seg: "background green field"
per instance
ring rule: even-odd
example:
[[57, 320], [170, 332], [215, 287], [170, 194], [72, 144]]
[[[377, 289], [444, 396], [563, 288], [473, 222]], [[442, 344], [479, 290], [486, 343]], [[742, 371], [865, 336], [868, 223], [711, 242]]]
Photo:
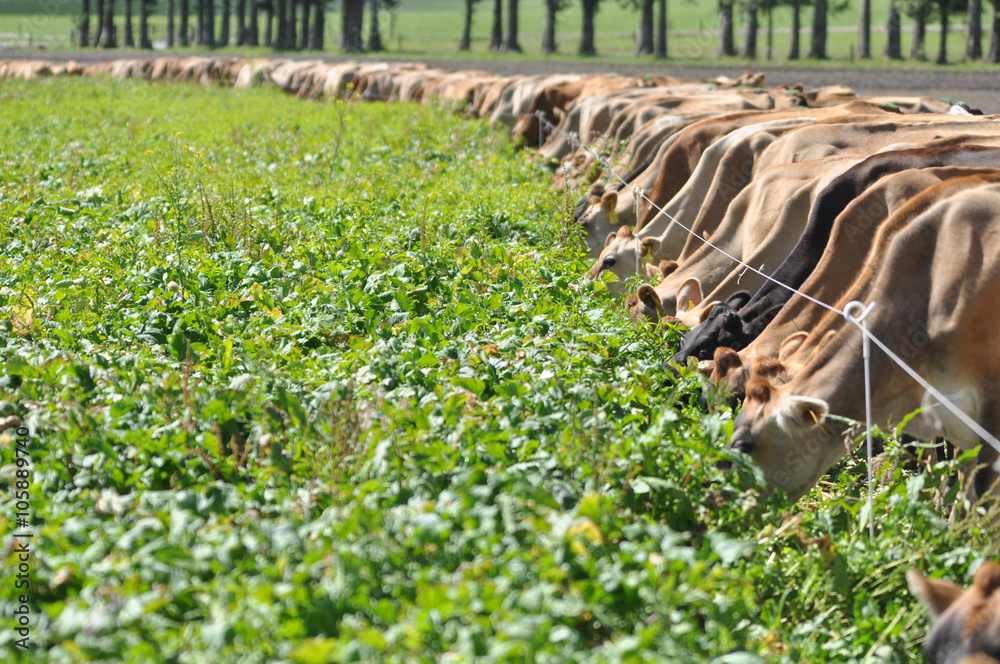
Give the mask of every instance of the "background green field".
[[[0, 417], [18, 417], [32, 430], [30, 484], [32, 651], [14, 651], [12, 629], [0, 629], [0, 660], [33, 662], [709, 662], [713, 664], [917, 662], [927, 620], [905, 588], [904, 571], [912, 566], [965, 583], [978, 563], [997, 555], [996, 520], [969, 515], [951, 462], [919, 461], [890, 438], [876, 469], [878, 538], [868, 542], [863, 457], [854, 453], [795, 505], [761, 494], [755, 470], [741, 456], [728, 474], [718, 468], [734, 413], [694, 370], [675, 378], [663, 368], [679, 331], [633, 328], [602, 283], [580, 277], [588, 262], [569, 213], [577, 196], [549, 192], [550, 174], [496, 129], [425, 106], [299, 102], [272, 89], [239, 90], [76, 78], [0, 84], [0, 144], [19, 147], [0, 159]], [[14, 530], [16, 452], [10, 432], [0, 436], [0, 537]], [[15, 555], [0, 557], [0, 614], [13, 616]]]
[[[394, 16], [388, 12], [382, 12], [383, 37], [389, 54], [409, 57], [486, 57], [491, 18], [491, 5], [485, 1], [477, 5], [473, 28], [472, 54], [461, 56], [457, 50], [462, 18], [462, 4], [453, 0], [404, 0]], [[37, 3], [20, 0], [9, 0], [0, 7], [0, 40], [22, 44], [42, 42], [54, 46], [67, 46], [78, 7], [76, 0], [57, 2], [52, 13], [37, 13]], [[687, 60], [713, 60], [717, 48], [716, 35], [717, 16], [715, 2], [693, 2], [674, 0], [668, 5], [670, 57]], [[597, 17], [597, 47], [601, 58], [631, 59], [634, 48], [634, 32], [638, 16], [613, 0], [604, 0]], [[857, 0], [851, 0], [847, 10], [829, 17], [828, 54], [832, 60], [848, 60], [856, 42]], [[520, 11], [521, 43], [527, 57], [541, 57], [540, 47], [543, 6], [540, 1], [522, 1]], [[574, 55], [578, 46], [581, 18], [579, 4], [575, 3], [559, 16], [557, 40], [562, 58]], [[789, 42], [790, 8], [780, 7], [774, 11], [775, 34], [773, 52], [774, 61], [782, 61], [787, 57]], [[879, 63], [884, 41], [880, 28], [887, 22], [888, 0], [873, 0], [872, 5], [873, 55]], [[964, 16], [952, 17], [953, 29], [949, 39], [949, 58], [952, 63], [964, 58], [964, 24]], [[332, 10], [328, 15], [327, 49], [335, 53], [339, 30], [339, 15]], [[802, 9], [802, 56], [808, 52], [811, 7]], [[925, 51], [932, 60], [936, 56], [939, 35], [932, 25], [927, 35]], [[766, 61], [765, 17], [761, 13], [758, 52], [758, 61]], [[158, 13], [152, 24], [154, 40], [163, 34], [165, 22]], [[909, 19], [904, 19], [903, 52], [909, 54]], [[738, 46], [743, 17], [738, 11], [735, 18]], [[988, 11], [984, 11], [984, 26], [989, 26]], [[331, 10], [338, 9], [339, 3], [331, 3]], [[984, 49], [990, 37], [984, 37]]]

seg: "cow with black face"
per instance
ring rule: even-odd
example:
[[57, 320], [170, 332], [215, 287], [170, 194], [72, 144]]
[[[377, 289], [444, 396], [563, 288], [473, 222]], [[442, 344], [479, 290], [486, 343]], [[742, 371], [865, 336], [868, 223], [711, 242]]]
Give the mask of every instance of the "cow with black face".
[[712, 359], [716, 349], [722, 347], [738, 350], [742, 349], [764, 329], [777, 314], [783, 305], [776, 305], [762, 315], [744, 318], [741, 314], [741, 309], [752, 299], [747, 291], [740, 291], [732, 296], [724, 303], [716, 305], [705, 321], [700, 325], [690, 330], [683, 339], [679, 349], [669, 361], [684, 365], [691, 356], [700, 361]]

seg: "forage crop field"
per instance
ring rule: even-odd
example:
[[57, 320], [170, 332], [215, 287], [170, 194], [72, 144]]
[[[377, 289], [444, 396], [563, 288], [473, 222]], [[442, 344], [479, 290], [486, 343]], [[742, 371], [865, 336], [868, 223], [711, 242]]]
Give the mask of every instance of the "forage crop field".
[[[864, 460], [854, 454], [795, 506], [762, 492], [752, 466], [739, 457], [728, 474], [717, 468], [734, 414], [693, 370], [672, 378], [662, 367], [679, 332], [632, 328], [603, 283], [583, 280], [585, 250], [568, 212], [574, 197], [548, 192], [549, 176], [495, 128], [422, 105], [300, 102], [271, 89], [238, 90], [154, 85], [139, 81], [61, 79], [0, 86], [0, 422], [29, 429], [28, 457], [19, 452], [13, 427], [0, 437], [0, 660], [33, 662], [718, 662], [917, 662], [926, 620], [904, 587], [910, 565], [965, 583], [970, 569], [995, 552], [995, 537], [957, 497], [952, 462], [918, 462], [890, 438], [879, 464], [878, 539], [869, 544], [862, 495]], [[19, 649], [12, 613], [21, 605], [12, 532], [30, 532], [30, 650]], [[31, 505], [25, 524], [14, 519], [23, 498]]]

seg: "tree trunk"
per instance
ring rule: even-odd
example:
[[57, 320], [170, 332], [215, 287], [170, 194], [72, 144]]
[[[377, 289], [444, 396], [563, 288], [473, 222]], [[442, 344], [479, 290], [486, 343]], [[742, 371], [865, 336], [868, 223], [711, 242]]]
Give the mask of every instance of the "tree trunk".
[[979, 60], [982, 56], [982, 5], [981, 0], [968, 0], [968, 26], [965, 58], [970, 61]]
[[871, 29], [871, 13], [870, 0], [861, 0], [859, 11], [858, 50], [858, 55], [859, 59], [871, 59], [870, 41]]
[[89, 46], [90, 6], [89, 0], [82, 0], [81, 13], [78, 22], [77, 47], [82, 48]]
[[273, 43], [276, 49], [281, 50], [286, 48], [286, 36], [287, 32], [285, 23], [287, 19], [287, 10], [286, 3], [290, 0], [271, 0], [274, 7], [274, 13], [276, 16], [276, 34]]
[[494, 5], [493, 22], [489, 47], [490, 51], [498, 52], [503, 44], [503, 23], [502, 19], [503, 9], [503, 0], [494, 0]]
[[992, 0], [992, 16], [988, 60], [992, 63], [1000, 63], [1000, 0]]
[[103, 34], [104, 18], [105, 13], [104, 6], [104, 0], [97, 0], [96, 5], [96, 22], [93, 46], [95, 47], [99, 46]]
[[768, 2], [766, 10], [767, 20], [767, 32], [766, 55], [766, 60], [771, 61], [773, 57], [773, 9], [774, 3], [773, 0]]
[[654, 49], [654, 0], [641, 0], [640, 7], [640, 17], [636, 37], [635, 56], [644, 56], [652, 54]]
[[719, 4], [719, 44], [717, 57], [733, 57], [736, 53], [734, 44], [733, 11], [733, 7], [732, 0], [726, 0]]
[[522, 48], [519, 43], [518, 34], [518, 0], [509, 0], [508, 7], [507, 33], [503, 40], [501, 52], [514, 52], [518, 53], [522, 52]]
[[656, 41], [654, 57], [658, 59], [667, 59], [667, 0], [658, 0], [658, 12], [656, 34]]
[[166, 17], [166, 39], [167, 47], [170, 48], [174, 47], [175, 43], [175, 24], [174, 20], [175, 6], [175, 0], [167, 0], [165, 9]]
[[265, 27], [265, 41], [264, 46], [270, 48], [276, 46], [273, 38], [274, 34], [274, 23], [275, 9], [274, 0], [270, 0], [265, 7], [265, 18], [266, 22]]
[[189, 45], [188, 34], [189, 30], [190, 0], [179, 0], [179, 18], [178, 43], [181, 47], [185, 47]]
[[135, 44], [133, 28], [132, 12], [133, 0], [124, 0], [124, 47], [134, 48]]
[[297, 23], [296, 14], [297, 0], [287, 0], [287, 4], [286, 8], [288, 12], [285, 25], [286, 29], [286, 37], [285, 35], [286, 48], [293, 50], [297, 48]]
[[902, 60], [901, 47], [901, 21], [899, 12], [894, 0], [890, 0], [889, 12], [886, 30], [886, 44], [884, 54], [885, 58], [891, 60]]
[[[463, 20], [463, 26], [460, 38], [459, 51], [469, 51], [471, 47], [471, 27], [475, 0], [465, 0], [465, 8]], [[550, 4], [553, 0], [547, 0]]]
[[247, 39], [246, 14], [246, 0], [236, 0], [236, 32], [235, 37], [237, 46], [242, 46], [246, 45]]
[[364, 46], [362, 38], [364, 7], [364, 0], [342, 0], [343, 7], [342, 16], [342, 40], [341, 45], [344, 51], [351, 52], [361, 52]]
[[379, 0], [370, 0], [370, 27], [367, 48], [370, 51], [383, 51], [384, 49], [380, 34], [379, 13]]
[[750, 0], [746, 2], [744, 9], [744, 34], [740, 51], [740, 57], [751, 59], [756, 59], [756, 50], [758, 26], [757, 8], [755, 0]]
[[541, 49], [543, 54], [549, 55], [557, 52], [556, 33], [556, 28], [558, 8], [558, 0], [545, 0], [545, 14], [542, 35], [542, 42]]
[[801, 29], [800, 14], [800, 0], [792, 0], [791, 5], [792, 17], [791, 40], [788, 60], [796, 60], [800, 58], [800, 33]]
[[249, 13], [249, 22], [246, 34], [245, 45], [254, 47], [259, 46], [259, 22], [258, 9], [256, 0], [248, 0], [247, 9]]
[[202, 43], [206, 46], [212, 48], [216, 47], [215, 29], [215, 23], [214, 0], [202, 0], [205, 7], [205, 24], [204, 22], [205, 31], [202, 38]]
[[115, 33], [116, 29], [114, 21], [114, 0], [105, 0], [105, 12], [103, 21], [103, 25], [101, 33], [101, 41], [100, 46], [107, 48], [114, 48], [117, 46]]
[[231, 6], [231, 0], [223, 0], [222, 15], [219, 38], [219, 45], [225, 47], [229, 45], [230, 40]]
[[912, 33], [910, 59], [922, 61], [926, 59], [924, 51], [924, 42], [926, 31], [926, 9], [919, 9], [914, 16], [914, 25]]
[[811, 45], [808, 57], [816, 59], [827, 59], [826, 49], [827, 33], [827, 0], [814, 0], [812, 28], [811, 41]]
[[205, 12], [205, 0], [196, 0], [197, 4], [197, 22], [195, 28], [193, 44], [196, 45], [203, 45], [204, 34], [205, 24], [204, 26]]
[[949, 0], [938, 0], [938, 4], [940, 16], [940, 22], [941, 28], [939, 46], [939, 51], [936, 62], [938, 65], [947, 64], [948, 59], [947, 48], [947, 39], [949, 27]]
[[309, 45], [310, 50], [318, 51], [322, 51], [324, 47], [325, 13], [326, 9], [326, 0], [318, 0], [314, 1], [315, 15], [313, 19]]
[[152, 49], [152, 45], [149, 34], [149, 24], [148, 20], [149, 16], [149, 8], [147, 4], [147, 0], [140, 0], [139, 10], [140, 8], [140, 42], [139, 44], [141, 49]]
[[299, 38], [299, 49], [304, 50], [308, 48], [311, 35], [310, 25], [311, 15], [311, 7], [314, 0], [303, 0], [301, 26]]
[[594, 22], [599, 0], [582, 0], [583, 23], [579, 51], [579, 55], [592, 56], [597, 54], [595, 46], [595, 33]]

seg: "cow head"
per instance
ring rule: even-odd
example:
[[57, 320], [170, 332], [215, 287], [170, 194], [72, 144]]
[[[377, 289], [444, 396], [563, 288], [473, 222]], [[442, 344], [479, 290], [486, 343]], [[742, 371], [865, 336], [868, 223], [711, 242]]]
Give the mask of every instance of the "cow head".
[[626, 301], [626, 308], [631, 322], [635, 323], [648, 322], [657, 323], [666, 316], [659, 297], [653, 288], [647, 284], [642, 284], [635, 295], [629, 296]]
[[731, 296], [724, 302], [715, 305], [709, 312], [706, 320], [686, 334], [678, 351], [671, 359], [682, 365], [686, 363], [689, 357], [694, 357], [700, 361], [710, 360], [718, 347], [723, 346], [739, 350], [746, 346], [746, 327], [740, 316], [739, 311], [750, 299], [749, 293], [741, 291]]
[[577, 222], [586, 232], [586, 241], [590, 255], [596, 258], [600, 256], [607, 243], [607, 233], [616, 232], [620, 229], [616, 207], [618, 200], [618, 192], [610, 191], [605, 191], [603, 186], [596, 184], [591, 189], [589, 197], [583, 200], [578, 208]]
[[968, 590], [947, 581], [929, 579], [915, 569], [909, 570], [906, 575], [910, 591], [921, 601], [930, 616], [931, 625], [924, 643], [925, 654], [932, 664], [997, 664], [1000, 659], [1000, 571], [1000, 565], [988, 562], [981, 565], [975, 573], [972, 586]]
[[827, 419], [829, 408], [825, 401], [792, 393], [789, 384], [780, 389], [762, 378], [751, 378], [747, 383], [743, 409], [735, 421], [735, 431], [727, 449], [734, 449], [749, 455], [761, 468], [769, 486], [783, 489], [793, 501], [805, 494], [816, 482], [845, 452], [842, 436], [845, 425]]
[[623, 226], [615, 233], [610, 233], [606, 239], [605, 246], [598, 259], [585, 276], [592, 279], [597, 279], [603, 272], [612, 272], [618, 277], [618, 281], [608, 283], [608, 289], [613, 292], [619, 294], [623, 292], [625, 279], [638, 274], [643, 262], [659, 249], [659, 240], [655, 238], [639, 238], [633, 235], [631, 227]]
[[773, 386], [783, 385], [788, 381], [790, 374], [784, 363], [778, 358], [763, 356], [754, 357], [747, 362], [733, 348], [721, 347], [716, 349], [713, 359], [710, 363], [712, 371], [709, 377], [712, 383], [725, 383], [729, 392], [735, 399], [740, 400], [744, 398], [748, 381], [754, 377], [767, 381]]
[[[641, 284], [635, 294], [626, 299], [626, 308], [632, 323], [645, 322], [657, 323], [662, 322], [678, 323], [677, 319], [671, 316], [667, 316], [660, 297], [654, 288], [647, 284]], [[648, 275], [664, 277], [677, 269], [678, 264], [674, 261], [661, 261], [658, 266], [646, 265]]]

